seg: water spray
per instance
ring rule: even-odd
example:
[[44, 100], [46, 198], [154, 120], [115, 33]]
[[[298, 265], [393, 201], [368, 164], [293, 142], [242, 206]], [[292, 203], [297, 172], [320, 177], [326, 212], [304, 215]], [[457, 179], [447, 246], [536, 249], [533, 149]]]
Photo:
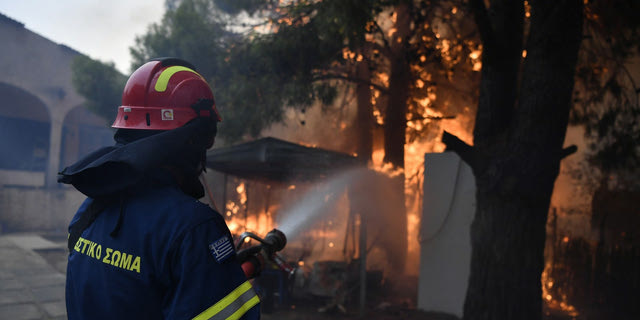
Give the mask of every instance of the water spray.
[[304, 230], [315, 223], [322, 215], [330, 211], [333, 202], [329, 201], [333, 197], [343, 191], [349, 186], [354, 184], [367, 171], [362, 169], [357, 169], [345, 172], [328, 180], [322, 187], [327, 192], [320, 192], [317, 189], [309, 191], [301, 200], [282, 214], [283, 218], [278, 224], [278, 228], [288, 235], [289, 239], [294, 239]]
[[[247, 278], [255, 278], [270, 260], [276, 265], [291, 276], [295, 270], [277, 253], [285, 247], [288, 237], [292, 239], [296, 237], [307, 228], [312, 225], [322, 216], [331, 210], [334, 203], [331, 199], [353, 185], [368, 172], [364, 169], [357, 169], [345, 172], [326, 181], [321, 188], [324, 192], [317, 189], [307, 192], [301, 200], [283, 213], [283, 218], [278, 225], [278, 229], [273, 229], [263, 238], [251, 232], [245, 232], [240, 235], [235, 244], [239, 260]], [[258, 241], [258, 245], [242, 249], [245, 240], [250, 238]]]

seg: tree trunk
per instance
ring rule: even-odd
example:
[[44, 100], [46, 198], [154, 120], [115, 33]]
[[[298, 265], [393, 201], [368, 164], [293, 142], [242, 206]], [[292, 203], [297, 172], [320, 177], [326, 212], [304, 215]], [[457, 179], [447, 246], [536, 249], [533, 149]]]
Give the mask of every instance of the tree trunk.
[[[366, 163], [371, 160], [373, 149], [373, 128], [374, 122], [372, 100], [372, 91], [368, 83], [372, 80], [368, 62], [366, 58], [356, 64], [356, 77], [365, 81], [358, 82], [356, 87], [357, 109], [356, 123], [357, 147], [356, 152], [359, 159]], [[366, 45], [362, 52], [363, 57], [369, 57]]]
[[396, 168], [404, 168], [404, 147], [406, 139], [406, 134], [407, 122], [406, 118], [407, 110], [407, 105], [409, 101], [409, 91], [411, 78], [410, 67], [407, 61], [406, 56], [407, 37], [410, 32], [410, 22], [409, 9], [407, 3], [401, 3], [396, 10], [396, 32], [391, 38], [391, 48], [388, 101], [384, 121], [384, 146], [385, 152], [384, 161], [391, 164]]
[[[391, 47], [389, 85], [389, 92], [384, 121], [384, 162], [392, 164], [394, 169], [404, 169], [404, 147], [406, 140], [406, 131], [407, 125], [406, 116], [408, 108], [410, 83], [411, 79], [410, 68], [406, 58], [407, 38], [410, 32], [410, 23], [409, 8], [406, 3], [400, 3], [396, 10], [396, 32], [391, 38]], [[398, 194], [392, 195], [388, 199], [395, 199], [395, 206], [398, 210], [397, 215], [396, 224], [388, 226], [388, 232], [394, 236], [397, 241], [396, 250], [390, 253], [390, 259], [394, 269], [404, 274], [408, 247], [407, 232], [407, 217], [405, 200], [405, 177], [404, 172], [393, 179], [393, 190]]]
[[[472, 164], [476, 178], [477, 194], [477, 212], [471, 228], [472, 249], [471, 270], [464, 310], [464, 319], [542, 319], [541, 275], [544, 265], [545, 227], [554, 183], [558, 174], [570, 107], [575, 65], [581, 37], [583, 0], [531, 1], [531, 23], [526, 56], [519, 75], [512, 65], [503, 66], [505, 57], [495, 59], [505, 54], [512, 62], [522, 54], [507, 41], [519, 38], [514, 34], [508, 37], [510, 25], [499, 22], [510, 19], [509, 15], [524, 13], [520, 8], [509, 7], [516, 1], [491, 1], [492, 8], [487, 11], [482, 0], [474, 1], [477, 21], [487, 50], [484, 54], [482, 80], [474, 140]], [[504, 81], [519, 82], [519, 91], [505, 92]]]

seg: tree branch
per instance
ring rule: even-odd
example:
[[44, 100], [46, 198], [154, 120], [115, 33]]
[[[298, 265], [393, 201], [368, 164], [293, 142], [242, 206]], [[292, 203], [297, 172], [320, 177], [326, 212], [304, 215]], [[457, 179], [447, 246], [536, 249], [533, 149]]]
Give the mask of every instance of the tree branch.
[[355, 83], [361, 83], [369, 85], [380, 91], [383, 94], [388, 94], [388, 88], [379, 85], [366, 80], [346, 75], [326, 73], [327, 74], [317, 75], [313, 76], [312, 81], [330, 80], [334, 80], [336, 79], [343, 80]]
[[475, 171], [478, 166], [477, 153], [473, 147], [467, 144], [461, 140], [457, 137], [451, 134], [444, 130], [441, 142], [442, 141], [446, 146], [446, 150], [454, 151], [463, 160]]
[[559, 155], [559, 159], [561, 160], [574, 153], [578, 151], [576, 150], [578, 149], [576, 145], [572, 145], [563, 149], [562, 149]]
[[383, 46], [376, 42], [371, 42], [372, 48], [372, 49], [377, 50], [384, 56], [388, 58], [390, 58], [391, 52], [389, 48], [385, 46]]
[[454, 119], [457, 117], [455, 116], [421, 116], [419, 117], [414, 117], [410, 119], [407, 120], [407, 122], [419, 121], [424, 120], [447, 120]]

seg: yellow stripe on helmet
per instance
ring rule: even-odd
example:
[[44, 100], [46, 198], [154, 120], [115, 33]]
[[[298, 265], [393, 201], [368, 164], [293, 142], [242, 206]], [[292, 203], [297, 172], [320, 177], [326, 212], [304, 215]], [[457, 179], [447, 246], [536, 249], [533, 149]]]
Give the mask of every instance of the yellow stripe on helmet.
[[182, 66], [171, 66], [164, 70], [160, 75], [155, 85], [155, 90], [158, 92], [164, 92], [167, 88], [168, 83], [171, 77], [176, 73], [182, 71], [186, 71], [194, 73], [201, 78], [203, 77], [195, 71], [189, 68]]

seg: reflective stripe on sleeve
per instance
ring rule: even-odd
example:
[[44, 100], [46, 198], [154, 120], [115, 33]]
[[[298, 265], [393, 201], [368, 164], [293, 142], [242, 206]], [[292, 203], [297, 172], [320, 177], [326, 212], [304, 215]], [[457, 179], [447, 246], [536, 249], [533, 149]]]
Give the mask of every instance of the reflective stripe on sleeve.
[[210, 307], [194, 318], [192, 320], [202, 320], [206, 319], [213, 320], [225, 319], [230, 320], [234, 320], [238, 319], [254, 306], [259, 303], [259, 299], [248, 280], [235, 289], [225, 297]]

